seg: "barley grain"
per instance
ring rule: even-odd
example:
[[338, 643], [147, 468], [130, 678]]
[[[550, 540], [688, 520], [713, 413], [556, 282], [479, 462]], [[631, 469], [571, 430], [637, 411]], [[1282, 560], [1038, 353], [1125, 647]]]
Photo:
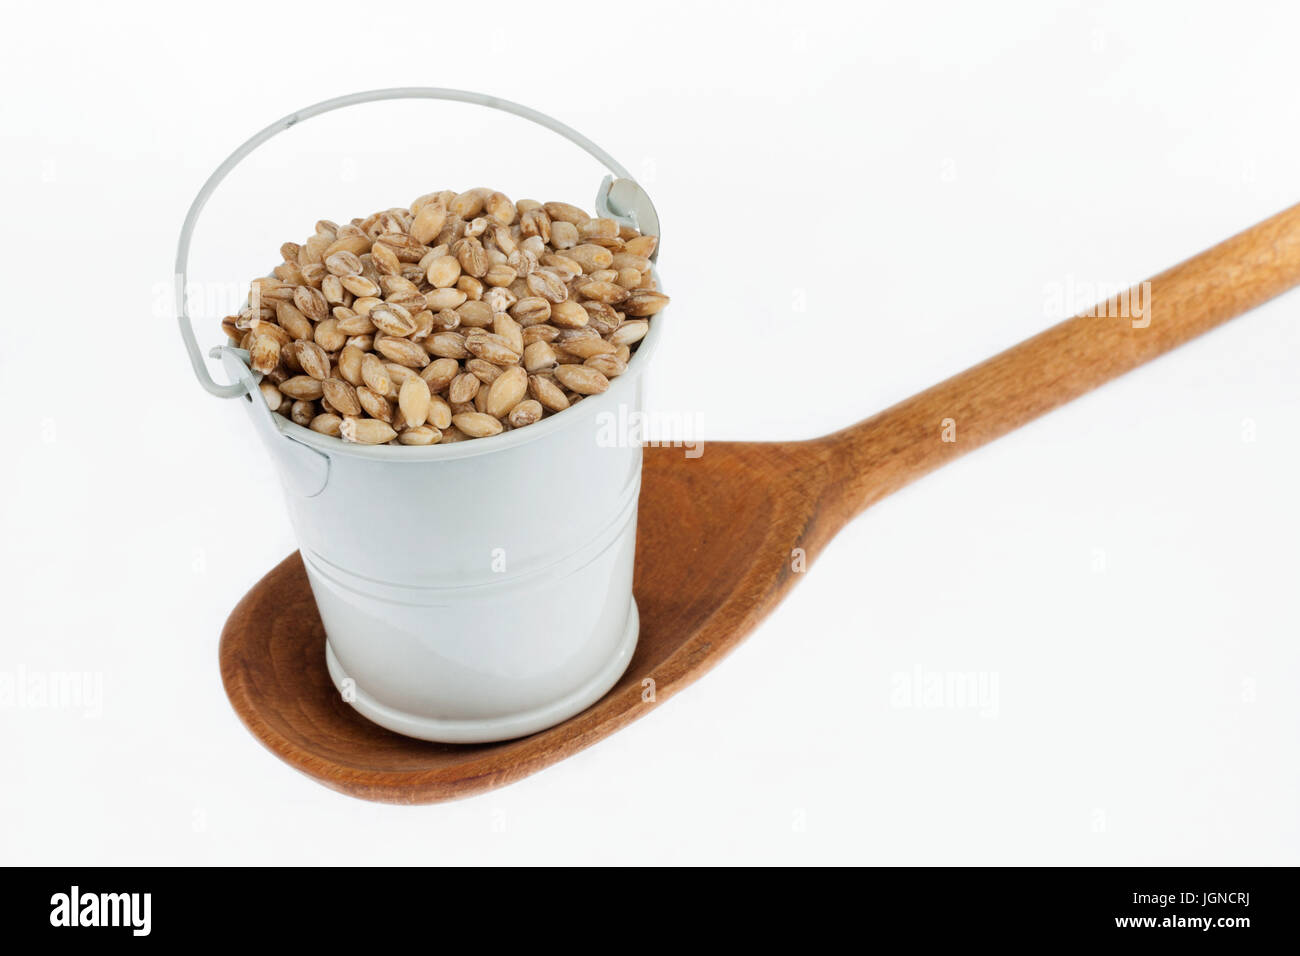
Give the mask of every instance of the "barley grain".
[[546, 202], [543, 207], [551, 220], [571, 223], [577, 225], [585, 222], [591, 218], [587, 213], [578, 207], [564, 202]]
[[649, 327], [649, 322], [632, 320], [623, 323], [609, 337], [611, 342], [617, 346], [631, 346], [637, 343], [647, 334]]
[[501, 419], [506, 417], [512, 409], [524, 399], [527, 390], [528, 376], [521, 366], [512, 366], [501, 373], [491, 385], [488, 391], [486, 413], [496, 418]]
[[529, 392], [543, 406], [550, 411], [559, 412], [569, 407], [569, 402], [564, 393], [554, 380], [543, 375], [529, 375]]
[[608, 379], [596, 369], [581, 365], [560, 365], [555, 369], [554, 374], [557, 381], [566, 388], [581, 395], [590, 395], [602, 393], [608, 389], [609, 385]]
[[332, 437], [340, 437], [340, 427], [342, 423], [342, 419], [339, 415], [331, 413], [322, 413], [315, 416], [308, 425], [312, 430]]
[[465, 369], [476, 377], [485, 385], [490, 385], [502, 374], [503, 368], [479, 358], [473, 358], [465, 361]]
[[332, 317], [317, 324], [313, 332], [314, 341], [327, 353], [337, 352], [343, 348], [346, 342], [346, 334], [338, 328], [338, 320]]
[[398, 402], [407, 424], [414, 427], [423, 425], [427, 421], [432, 397], [428, 384], [423, 378], [413, 375], [404, 382], [400, 389]]
[[341, 423], [340, 430], [341, 437], [346, 441], [364, 444], [383, 444], [395, 438], [397, 433], [390, 425], [382, 421], [371, 418], [345, 417]]
[[454, 377], [461, 372], [458, 360], [442, 358], [431, 361], [429, 365], [419, 371], [419, 375], [425, 382], [432, 396], [436, 397], [441, 392], [445, 391]]
[[586, 359], [583, 364], [588, 367], [592, 368], [604, 375], [607, 379], [616, 377], [624, 373], [627, 367], [626, 362], [615, 353], [611, 354], [597, 354]]
[[481, 386], [481, 380], [470, 372], [465, 372], [457, 375], [450, 384], [448, 394], [448, 400], [454, 406], [458, 404], [472, 401], [477, 394]]
[[517, 404], [508, 415], [508, 422], [512, 428], [520, 428], [534, 423], [541, 419], [544, 413], [542, 405], [534, 399], [524, 399]]
[[304, 427], [309, 426], [312, 420], [316, 417], [317, 411], [315, 402], [310, 401], [298, 400], [293, 403], [290, 414], [290, 418], [294, 423]]
[[622, 304], [623, 309], [628, 316], [645, 317], [655, 315], [665, 307], [669, 301], [668, 296], [656, 291], [643, 289], [631, 292]]
[[439, 357], [454, 359], [462, 359], [470, 356], [465, 346], [465, 337], [461, 333], [452, 331], [432, 333], [424, 342], [424, 348], [429, 354]]
[[428, 364], [430, 360], [428, 355], [420, 343], [414, 342], [409, 339], [386, 335], [376, 335], [374, 342], [374, 347], [377, 352], [394, 362], [412, 368], [422, 368]]
[[501, 422], [496, 418], [488, 414], [477, 412], [467, 412], [453, 416], [453, 423], [455, 427], [465, 434], [473, 438], [489, 437], [500, 433], [504, 430]]
[[397, 435], [397, 441], [403, 445], [430, 445], [439, 443], [442, 437], [442, 433], [438, 428], [425, 425], [407, 427]]
[[277, 386], [269, 382], [263, 382], [259, 384], [259, 389], [269, 409], [273, 412], [277, 411], [280, 407], [283, 401], [283, 397]]
[[322, 384], [324, 399], [341, 415], [360, 416], [362, 409], [355, 387], [347, 381], [337, 378], [326, 379]]
[[371, 352], [363, 357], [360, 370], [363, 383], [378, 394], [385, 395], [393, 388], [391, 378], [382, 360]]
[[287, 379], [279, 385], [280, 392], [285, 396], [297, 400], [313, 400], [321, 398], [323, 394], [322, 384], [320, 380], [307, 375], [297, 375]]
[[502, 337], [492, 333], [477, 331], [466, 337], [465, 348], [472, 354], [495, 364], [504, 365], [514, 365], [520, 360], [522, 349], [518, 352], [513, 349], [511, 343]]
[[329, 377], [331, 364], [328, 354], [320, 345], [313, 341], [296, 341], [295, 346], [295, 356], [299, 364], [305, 373], [318, 380], [323, 380]]
[[273, 335], [254, 333], [254, 337], [250, 351], [250, 365], [256, 371], [264, 374], [271, 372], [280, 362], [281, 344]]
[[382, 395], [366, 386], [362, 386], [356, 390], [357, 396], [362, 409], [371, 417], [389, 423], [393, 421], [393, 408], [388, 399]]

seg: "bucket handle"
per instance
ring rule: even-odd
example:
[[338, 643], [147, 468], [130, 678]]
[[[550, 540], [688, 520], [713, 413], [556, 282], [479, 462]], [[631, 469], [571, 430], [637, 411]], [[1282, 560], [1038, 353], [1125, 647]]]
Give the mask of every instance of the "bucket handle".
[[208, 178], [191, 204], [183, 225], [178, 243], [175, 270], [176, 305], [180, 331], [198, 381], [209, 393], [224, 398], [235, 398], [247, 393], [243, 380], [227, 385], [218, 384], [208, 372], [198, 345], [188, 310], [187, 293], [190, 244], [199, 215], [216, 188], [242, 160], [265, 141], [309, 118], [346, 107], [374, 101], [409, 99], [429, 99], [464, 102], [514, 114], [553, 131], [579, 146], [609, 169], [614, 177], [606, 176], [597, 194], [597, 215], [612, 217], [650, 234], [659, 235], [658, 217], [646, 193], [632, 178], [626, 169], [602, 149], [577, 131], [555, 119], [523, 105], [489, 95], [454, 89], [423, 87], [409, 87], [365, 91], [333, 98], [294, 112], [267, 126], [238, 147]]

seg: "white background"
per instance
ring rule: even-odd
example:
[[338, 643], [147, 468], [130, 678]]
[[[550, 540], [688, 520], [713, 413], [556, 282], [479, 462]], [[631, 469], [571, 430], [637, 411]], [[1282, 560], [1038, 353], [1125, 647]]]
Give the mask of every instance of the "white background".
[[[276, 482], [240, 410], [205, 395], [193, 381], [165, 298], [180, 220], [203, 179], [246, 136], [290, 110], [355, 89], [402, 85], [461, 86], [526, 102], [586, 132], [644, 180], [663, 218], [662, 276], [675, 305], [651, 381], [654, 407], [697, 415], [707, 438], [806, 438], [862, 418], [1064, 317], [1060, 291], [1145, 277], [1300, 199], [1300, 103], [1295, 96], [1294, 6], [1100, 3], [604, 5], [316, 4], [19, 5], [8, 8], [0, 117], [3, 272], [0, 673], [92, 672], [104, 683], [101, 713], [6, 704], [0, 711], [0, 863], [764, 862], [1188, 864], [1300, 862], [1297, 419], [1300, 408], [1300, 297], [1285, 297], [906, 489], [848, 527], [781, 608], [714, 672], [637, 724], [562, 764], [504, 790], [452, 804], [410, 808], [366, 804], [328, 791], [276, 761], [242, 728], [223, 695], [215, 656], [219, 629], [238, 597], [294, 547]], [[328, 144], [269, 150], [215, 198], [194, 253], [211, 273], [248, 278], [321, 216], [345, 219], [435, 188], [479, 185], [590, 204], [600, 170], [560, 140], [460, 106], [419, 105], [334, 127]], [[899, 687], [920, 675], [981, 674], [997, 692], [977, 706], [900, 707]], [[214, 313], [199, 320], [204, 345], [216, 344]]]

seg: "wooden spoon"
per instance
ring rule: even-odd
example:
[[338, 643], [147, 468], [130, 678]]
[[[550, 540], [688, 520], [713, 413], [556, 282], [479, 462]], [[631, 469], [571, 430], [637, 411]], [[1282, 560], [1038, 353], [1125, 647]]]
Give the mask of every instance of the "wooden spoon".
[[679, 448], [646, 448], [641, 496], [635, 589], [642, 620], [639, 648], [624, 678], [597, 704], [562, 724], [524, 739], [488, 745], [439, 745], [403, 737], [368, 723], [339, 698], [324, 668], [324, 634], [297, 554], [275, 569], [236, 606], [223, 633], [220, 654], [223, 679], [233, 706], [253, 733], [278, 756], [329, 787], [365, 799], [417, 804], [465, 796], [513, 782], [589, 746], [650, 711], [711, 668], [774, 608], [800, 576], [794, 569], [795, 548], [813, 560], [842, 526], [863, 510], [908, 482], [1285, 291], [1300, 281], [1300, 211], [1300, 204], [1151, 279], [1149, 291], [1131, 300], [1147, 312], [1142, 318], [1076, 316], [849, 429], [816, 440], [778, 443], [709, 443], [701, 457], [689, 460]]

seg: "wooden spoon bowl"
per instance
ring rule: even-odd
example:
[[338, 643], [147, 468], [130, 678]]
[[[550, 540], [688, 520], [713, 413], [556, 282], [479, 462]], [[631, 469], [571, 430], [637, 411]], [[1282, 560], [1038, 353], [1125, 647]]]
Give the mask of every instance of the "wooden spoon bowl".
[[557, 726], [523, 739], [484, 745], [446, 745], [406, 738], [369, 723], [340, 698], [325, 668], [323, 630], [299, 556], [290, 556], [257, 584], [233, 611], [223, 632], [219, 654], [223, 681], [234, 708], [253, 734], [277, 756], [331, 788], [366, 799], [403, 803], [424, 803], [465, 796], [510, 783], [583, 749], [647, 713], [708, 670], [770, 612], [838, 530], [865, 507], [951, 459], [993, 439], [1292, 287], [1300, 280], [1300, 206], [1296, 206], [1159, 275], [1132, 301], [1144, 303], [1145, 315], [1130, 315], [1117, 304], [1073, 318], [851, 428], [815, 441], [782, 443], [710, 443], [699, 458], [687, 458], [680, 448], [645, 449], [634, 590], [642, 619], [638, 651], [620, 682], [591, 708]]
[[[636, 654], [620, 682], [594, 706], [558, 726], [519, 740], [479, 745], [438, 744], [405, 737], [372, 724], [341, 699], [324, 666], [324, 634], [299, 554], [290, 556], [261, 580], [235, 608], [223, 632], [219, 653], [224, 684], [237, 713], [258, 739], [285, 761], [334, 789], [367, 799], [405, 803], [422, 803], [469, 795], [509, 783], [578, 751], [648, 712], [713, 665], [759, 621], [793, 582], [791, 551], [813, 518], [815, 503], [797, 490], [810, 477], [795, 464], [804, 456], [771, 457], [776, 446], [714, 444], [699, 458], [688, 460], [680, 449], [647, 448], [643, 473], [634, 589], [642, 621]], [[757, 482], [737, 483], [731, 477], [761, 466], [784, 470], [784, 487]], [[780, 496], [802, 508], [784, 507]], [[737, 554], [755, 558], [737, 562]]]

